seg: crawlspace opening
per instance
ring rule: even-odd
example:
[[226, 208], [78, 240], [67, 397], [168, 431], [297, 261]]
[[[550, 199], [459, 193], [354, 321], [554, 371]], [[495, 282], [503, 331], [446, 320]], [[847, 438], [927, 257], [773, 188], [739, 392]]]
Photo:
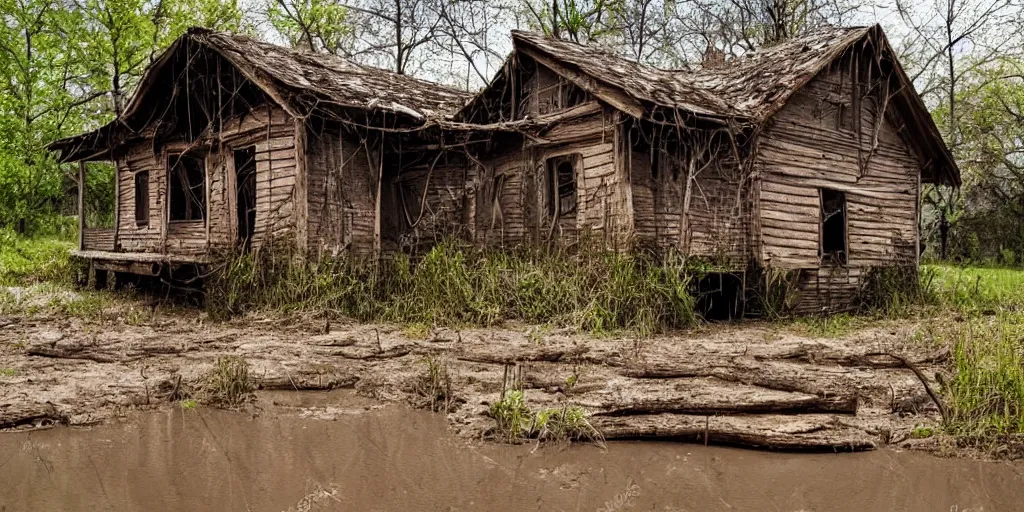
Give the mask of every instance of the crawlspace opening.
[[744, 290], [742, 277], [731, 273], [709, 273], [696, 282], [696, 293], [695, 312], [708, 321], [721, 321], [739, 318], [743, 315], [743, 294]]

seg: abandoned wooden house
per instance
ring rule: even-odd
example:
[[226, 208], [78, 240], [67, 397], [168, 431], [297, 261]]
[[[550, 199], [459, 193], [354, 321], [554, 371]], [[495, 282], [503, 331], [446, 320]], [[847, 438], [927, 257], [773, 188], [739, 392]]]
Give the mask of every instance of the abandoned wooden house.
[[154, 274], [173, 266], [211, 263], [222, 251], [263, 246], [273, 240], [291, 240], [309, 256], [351, 254], [373, 258], [392, 251], [418, 251], [449, 235], [482, 245], [573, 244], [586, 237], [611, 250], [657, 250], [705, 260], [719, 270], [719, 287], [744, 288], [751, 275], [778, 268], [797, 276], [798, 312], [834, 311], [849, 308], [866, 274], [875, 267], [916, 266], [919, 255], [919, 192], [923, 183], [959, 186], [958, 167], [879, 26], [828, 29], [735, 59], [711, 62], [692, 70], [663, 70], [622, 59], [598, 49], [524, 32], [513, 32], [514, 51], [488, 86], [475, 95], [323, 55], [282, 48], [239, 36], [192, 28], [150, 66], [131, 102], [115, 121], [96, 130], [50, 144], [64, 162], [78, 161], [81, 180], [88, 161], [114, 162], [116, 170], [116, 213], [112, 230], [82, 226], [79, 251], [97, 270]]

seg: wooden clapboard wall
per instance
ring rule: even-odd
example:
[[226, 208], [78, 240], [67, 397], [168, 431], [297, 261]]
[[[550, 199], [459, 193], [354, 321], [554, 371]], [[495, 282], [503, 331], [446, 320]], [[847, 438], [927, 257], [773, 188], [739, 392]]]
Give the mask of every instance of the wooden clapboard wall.
[[524, 148], [521, 140], [502, 141], [497, 150], [483, 159], [486, 168], [478, 174], [475, 196], [470, 214], [474, 220], [474, 231], [475, 239], [487, 245], [497, 247], [511, 246], [530, 241], [530, 230], [528, 218], [530, 209], [528, 187], [529, 151]]
[[[777, 115], [759, 141], [757, 169], [759, 256], [766, 266], [801, 271], [800, 286], [803, 293], [799, 309], [809, 311], [842, 309], [849, 306], [866, 270], [872, 267], [915, 263], [920, 164], [899, 135], [896, 127], [902, 125], [890, 109], [880, 121], [876, 113], [883, 102], [876, 86], [873, 93], [860, 101], [862, 116], [860, 142], [852, 127], [852, 90], [845, 60], [839, 60], [832, 69], [824, 71], [794, 95]], [[819, 192], [823, 187], [845, 192], [847, 204], [848, 264], [839, 268], [820, 262], [819, 252], [821, 212]], [[865, 167], [858, 162], [858, 145], [863, 159], [873, 145], [877, 126], [877, 146]], [[841, 114], [840, 105], [847, 111]]]
[[359, 136], [335, 124], [318, 130], [307, 129], [308, 217], [308, 248], [312, 254], [337, 255], [344, 251], [364, 256], [373, 254], [376, 212], [377, 174], [379, 170], [379, 150], [369, 149], [360, 142]]
[[[645, 246], [678, 250], [689, 256], [708, 258], [720, 265], [739, 270], [745, 268], [750, 258], [748, 238], [751, 224], [749, 191], [745, 187], [740, 171], [732, 158], [723, 158], [704, 163], [696, 169], [690, 185], [689, 208], [684, 208], [688, 171], [683, 155], [660, 154], [656, 157], [647, 149], [643, 151], [630, 151], [628, 160], [636, 238]], [[687, 232], [682, 237], [679, 232], [685, 224]], [[656, 148], [653, 151], [674, 151]]]
[[[226, 120], [218, 138], [209, 136], [192, 143], [176, 141], [155, 141], [151, 135], [130, 146], [116, 158], [118, 181], [118, 213], [117, 250], [127, 252], [151, 252], [190, 255], [231, 247], [236, 241], [237, 223], [233, 150], [254, 146], [257, 160], [256, 223], [253, 244], [258, 245], [271, 239], [287, 237], [294, 228], [292, 196], [295, 180], [294, 124], [281, 108], [259, 108], [245, 115]], [[167, 155], [187, 148], [205, 153], [207, 212], [204, 221], [166, 221], [168, 185]], [[135, 223], [134, 175], [148, 170], [150, 207], [148, 224]]]
[[[557, 240], [567, 243], [575, 242], [584, 231], [611, 244], [624, 243], [632, 217], [625, 167], [619, 164], [616, 149], [618, 128], [613, 119], [618, 114], [606, 108], [594, 114], [559, 124], [542, 135], [545, 139], [556, 144], [535, 147], [533, 175], [536, 186], [534, 190], [537, 208], [541, 238], [545, 239], [549, 233]], [[547, 165], [549, 159], [568, 155], [576, 158], [576, 216], [560, 216], [554, 228], [547, 207], [547, 191], [550, 186]]]

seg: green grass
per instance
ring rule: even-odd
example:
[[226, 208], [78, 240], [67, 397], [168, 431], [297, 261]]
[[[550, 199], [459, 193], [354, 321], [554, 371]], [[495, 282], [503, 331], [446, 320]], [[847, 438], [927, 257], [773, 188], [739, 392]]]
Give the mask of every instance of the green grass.
[[952, 325], [947, 332], [952, 349], [952, 377], [944, 390], [950, 411], [947, 428], [951, 433], [976, 437], [1024, 433], [1024, 313], [1011, 313], [1001, 312], [995, 315], [970, 318], [963, 322]]
[[997, 311], [1024, 311], [1024, 270], [998, 267], [961, 267], [949, 265], [922, 265], [922, 283], [934, 302], [942, 308], [949, 308], [968, 313], [989, 313]]
[[77, 270], [70, 257], [70, 250], [75, 247], [73, 242], [58, 238], [27, 238], [19, 236], [10, 231], [0, 230], [0, 286], [23, 286], [45, 282], [71, 283]]

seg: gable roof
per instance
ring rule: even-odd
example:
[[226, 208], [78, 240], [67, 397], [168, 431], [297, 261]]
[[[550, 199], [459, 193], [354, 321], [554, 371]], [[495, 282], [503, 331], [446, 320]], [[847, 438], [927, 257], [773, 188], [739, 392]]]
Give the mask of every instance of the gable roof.
[[447, 119], [473, 95], [468, 92], [385, 70], [357, 64], [335, 55], [315, 53], [273, 45], [249, 37], [199, 28], [191, 28], [172, 43], [146, 70], [135, 93], [118, 118], [94, 131], [54, 141], [47, 148], [62, 151], [61, 159], [65, 161], [98, 157], [105, 149], [136, 134], [140, 128], [129, 121], [149, 99], [147, 94], [162, 77], [162, 72], [178, 53], [193, 43], [217, 53], [292, 115], [302, 117], [317, 109], [352, 109], [391, 113], [406, 119], [414, 124], [421, 124], [430, 119]]
[[304, 100], [299, 95], [315, 96], [319, 101], [343, 107], [386, 111], [406, 115], [419, 119], [447, 117], [463, 105], [472, 95], [468, 92], [385, 70], [357, 64], [332, 54], [312, 53], [270, 44], [245, 36], [191, 28], [182, 38], [190, 38], [218, 52], [259, 84], [265, 80], [271, 80], [273, 85], [292, 96], [284, 98], [290, 104], [282, 106], [298, 109]]
[[[601, 49], [528, 32], [514, 31], [512, 35], [516, 51], [527, 55], [587, 89], [597, 97], [629, 113], [630, 102], [636, 102], [635, 112], [649, 113], [652, 107], [681, 110], [706, 119], [723, 121], [732, 120], [760, 126], [782, 108], [790, 97], [855, 44], [870, 38], [878, 52], [890, 61], [901, 87], [895, 102], [912, 133], [923, 134], [912, 141], [936, 182], [952, 185], [960, 185], [959, 170], [929, 112], [900, 65], [880, 26], [866, 27], [831, 27], [819, 29], [804, 36], [727, 61], [721, 67], [690, 70], [668, 70], [638, 63], [615, 55]], [[606, 95], [595, 83], [613, 90], [623, 98]], [[593, 83], [579, 83], [576, 74], [582, 74]]]

